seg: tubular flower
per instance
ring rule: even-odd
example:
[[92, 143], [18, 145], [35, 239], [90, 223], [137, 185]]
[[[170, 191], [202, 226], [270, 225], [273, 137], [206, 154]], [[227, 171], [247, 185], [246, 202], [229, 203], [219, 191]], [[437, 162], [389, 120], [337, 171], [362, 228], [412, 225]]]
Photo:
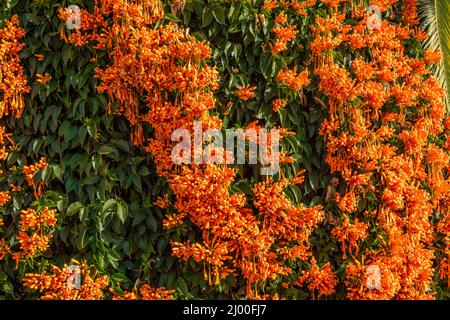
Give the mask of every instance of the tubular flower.
[[246, 101], [257, 96], [255, 94], [253, 91], [256, 89], [256, 86], [251, 86], [253, 87], [248, 86], [246, 87], [242, 87], [238, 89], [237, 89], [235, 93], [238, 98], [243, 101]]
[[52, 77], [47, 73], [43, 74], [45, 75], [37, 74], [36, 75], [36, 82], [43, 86], [47, 85], [52, 79]]
[[307, 8], [312, 6], [315, 4], [316, 0], [308, 0], [301, 2], [295, 0], [290, 2], [290, 7], [291, 7], [295, 10], [298, 15], [305, 16], [307, 13]]
[[277, 0], [264, 0], [263, 7], [263, 9], [269, 12], [278, 7]]

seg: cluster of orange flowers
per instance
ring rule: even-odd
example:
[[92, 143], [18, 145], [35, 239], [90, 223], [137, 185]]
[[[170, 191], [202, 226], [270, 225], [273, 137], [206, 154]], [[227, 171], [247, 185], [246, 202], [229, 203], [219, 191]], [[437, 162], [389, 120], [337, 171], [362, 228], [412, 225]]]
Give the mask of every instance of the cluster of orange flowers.
[[[1, 147], [0, 152], [0, 160], [6, 160], [8, 155], [7, 148], [7, 141], [6, 140], [10, 141], [10, 134], [6, 133], [5, 127], [0, 127], [0, 143]], [[4, 259], [9, 252], [9, 248], [5, 240], [6, 239], [0, 239], [0, 261]], [[3, 206], [9, 202], [11, 198], [9, 191], [0, 191], [0, 206]], [[0, 215], [0, 232], [4, 224], [2, 217]]]
[[[352, 27], [344, 23], [345, 15], [334, 9], [348, 1], [342, 0], [320, 0], [330, 7], [328, 16], [316, 19], [316, 23], [312, 30], [314, 39], [311, 45], [315, 67], [314, 73], [319, 79], [321, 92], [327, 96], [329, 117], [323, 124], [321, 132], [327, 144], [327, 159], [332, 171], [339, 174], [345, 183], [347, 189], [343, 195], [337, 193], [335, 199], [342, 214], [342, 222], [332, 232], [341, 244], [344, 258], [349, 254], [346, 280], [347, 296], [351, 299], [428, 299], [433, 297], [432, 284], [435, 256], [430, 246], [436, 240], [434, 227], [430, 220], [435, 213], [442, 219], [437, 230], [448, 235], [448, 198], [450, 190], [448, 175], [448, 152], [432, 138], [441, 135], [444, 128], [442, 123], [445, 112], [442, 89], [426, 68], [426, 64], [438, 61], [438, 54], [430, 52], [425, 53], [425, 59], [409, 57], [404, 45], [406, 39], [423, 40], [424, 34], [417, 27], [416, 1], [403, 1], [403, 19], [406, 25], [382, 20], [380, 28], [369, 28], [367, 24], [367, 12], [364, 6], [354, 5], [350, 16], [359, 23]], [[330, 53], [338, 48], [355, 52], [351, 66], [347, 68], [335, 62]], [[379, 286], [367, 285], [371, 265], [380, 269]], [[384, 11], [397, 4], [396, 0], [370, 1]], [[441, 277], [449, 279], [448, 259], [441, 262]], [[368, 241], [368, 249], [360, 253], [358, 247], [363, 241]], [[362, 203], [370, 203], [374, 207], [368, 211], [359, 208]], [[368, 231], [368, 224], [376, 226], [374, 235]], [[369, 47], [371, 52], [370, 58], [365, 53]]]
[[[82, 9], [76, 11], [67, 7], [59, 11], [58, 14], [59, 18], [64, 21], [68, 24], [72, 24], [72, 29], [70, 33], [69, 37], [67, 37], [66, 32], [64, 28], [61, 29], [60, 34], [62, 38], [66, 41], [79, 47], [87, 45], [91, 39], [95, 39], [98, 35], [96, 31], [98, 27], [106, 26], [107, 22], [103, 20], [103, 16], [98, 13], [99, 8], [95, 6], [96, 14], [92, 15], [86, 10]], [[92, 31], [92, 33], [85, 33], [82, 31]], [[98, 2], [97, 0], [93, 1], [97, 4]], [[118, 7], [117, 10], [121, 10]], [[107, 36], [106, 34], [101, 36]], [[78, 23], [80, 25], [75, 25]]]
[[[75, 270], [66, 265], [62, 268], [52, 265], [52, 270], [50, 274], [44, 272], [40, 274], [26, 274], [23, 280], [24, 286], [39, 292], [42, 300], [101, 300], [104, 296], [103, 289], [108, 286], [108, 280], [106, 276], [98, 276], [96, 270], [92, 270], [93, 267], [87, 265], [86, 261], [79, 262], [75, 260], [71, 260], [77, 267]], [[77, 287], [76, 280], [78, 276], [80, 280], [79, 287]]]
[[272, 103], [272, 107], [274, 112], [278, 112], [281, 109], [285, 108], [287, 103], [287, 101], [286, 100], [277, 98], [278, 99], [274, 99]]
[[39, 162], [31, 165], [29, 166], [24, 166], [23, 169], [23, 173], [27, 182], [30, 187], [33, 187], [35, 197], [38, 198], [42, 195], [44, 186], [44, 182], [42, 178], [37, 186], [35, 185], [34, 178], [35, 174], [40, 171], [48, 167], [47, 160], [46, 158], [41, 158]]
[[143, 284], [139, 289], [135, 287], [132, 292], [126, 292], [128, 291], [123, 292], [123, 295], [119, 295], [113, 290], [111, 290], [113, 296], [113, 300], [172, 300], [173, 296], [174, 290], [168, 290], [164, 288], [154, 288], [147, 284]]
[[[309, 237], [312, 231], [324, 218], [320, 207], [309, 208], [293, 205], [282, 192], [291, 183], [284, 179], [274, 183], [267, 181], [255, 186], [254, 191], [257, 200], [248, 204], [244, 194], [230, 194], [229, 190], [235, 178], [235, 171], [226, 165], [208, 165], [176, 166], [172, 163], [171, 154], [174, 144], [170, 137], [175, 129], [184, 128], [193, 133], [195, 120], [201, 121], [204, 129], [221, 129], [222, 121], [208, 112], [214, 108], [215, 99], [212, 91], [218, 88], [217, 70], [206, 63], [212, 52], [206, 43], [196, 41], [183, 30], [173, 23], [155, 27], [152, 23], [161, 19], [161, 14], [159, 1], [102, 0], [93, 13], [92, 21], [112, 21], [106, 27], [102, 25], [91, 26], [89, 36], [97, 48], [104, 49], [111, 55], [113, 63], [105, 68], [97, 70], [97, 76], [101, 81], [98, 89], [120, 104], [116, 112], [125, 115], [135, 129], [132, 138], [135, 144], [143, 144], [142, 123], [147, 122], [154, 128], [154, 135], [146, 149], [152, 154], [157, 166], [158, 173], [167, 178], [175, 199], [172, 206], [167, 207], [167, 201], [160, 201], [168, 211], [175, 210], [174, 214], [168, 214], [164, 222], [165, 228], [174, 228], [184, 223], [187, 218], [200, 230], [201, 239], [197, 242], [172, 243], [173, 254], [186, 260], [191, 258], [204, 265], [205, 278], [211, 285], [220, 283], [222, 279], [231, 274], [242, 276], [247, 280], [247, 296], [255, 298], [267, 297], [259, 294], [266, 281], [291, 274], [292, 270], [287, 266], [286, 261], [297, 262], [308, 260], [311, 255]], [[297, 91], [309, 82], [307, 72], [298, 73], [289, 70], [279, 73], [279, 79]], [[242, 88], [235, 93], [243, 100], [253, 97], [252, 88]], [[147, 106], [145, 110], [139, 106], [140, 97], [144, 97]], [[285, 157], [286, 162], [291, 161], [290, 157]]]
[[1, 192], [0, 193], [0, 207], [5, 205], [11, 198], [11, 197], [8, 191], [3, 191]]
[[22, 259], [31, 258], [46, 251], [49, 245], [49, 242], [52, 237], [51, 233], [56, 224], [57, 220], [55, 216], [56, 210], [50, 210], [47, 208], [42, 209], [39, 213], [32, 209], [22, 210], [20, 220], [18, 232], [16, 239], [19, 245], [18, 250], [14, 250], [7, 245], [6, 241], [2, 238], [0, 245], [0, 256], [2, 259], [9, 253], [16, 262], [17, 266]]
[[[9, 133], [6, 133], [6, 128], [0, 125], [0, 160], [6, 160], [8, 156], [7, 147], [8, 142], [12, 142]], [[0, 239], [0, 261], [5, 258], [5, 257], [9, 252], [9, 248], [5, 239]], [[9, 191], [0, 191], [0, 206], [2, 207], [10, 201], [11, 197]], [[2, 228], [4, 225], [3, 219], [0, 215], [0, 232], [3, 232]], [[3, 170], [1, 170], [0, 174], [3, 174]]]
[[[175, 207], [182, 217], [171, 215], [169, 219], [181, 220], [189, 214], [190, 219], [203, 231], [203, 244], [173, 243], [174, 255], [187, 259], [192, 256], [197, 262], [204, 262], [205, 278], [211, 283], [218, 284], [221, 278], [239, 271], [248, 281], [247, 294], [250, 298], [258, 293], [256, 285], [269, 279], [274, 279], [279, 275], [288, 275], [293, 271], [285, 265], [285, 261], [305, 261], [310, 255], [308, 238], [312, 231], [324, 218], [320, 207], [308, 208], [293, 205], [284, 195], [283, 190], [290, 183], [284, 179], [274, 183], [267, 181], [256, 185], [253, 190], [256, 199], [253, 204], [256, 210], [244, 207], [246, 203], [244, 195], [240, 194], [229, 195], [229, 188], [234, 178], [233, 170], [216, 166], [209, 166], [203, 170], [183, 168], [184, 174], [173, 178], [170, 182], [178, 201], [175, 203]], [[251, 285], [255, 285], [253, 293]]]
[[[2, 126], [0, 126], [0, 160], [6, 160], [8, 156], [8, 149], [14, 148], [14, 143], [12, 139], [11, 138], [11, 134], [6, 132], [6, 127]], [[1, 175], [4, 172], [0, 172]]]
[[[316, 2], [316, 0], [297, 0], [287, 1], [283, 0], [279, 1], [275, 0], [264, 0], [262, 8], [263, 8], [263, 10], [269, 13], [273, 10], [281, 6], [285, 9], [290, 7], [294, 9], [297, 14], [302, 16], [306, 15], [306, 9], [311, 6], [313, 6]], [[282, 14], [280, 15], [278, 19], [284, 19]], [[280, 20], [275, 21], [279, 23]]]
[[306, 70], [303, 71], [298, 74], [297, 73], [297, 68], [295, 67], [291, 69], [280, 70], [277, 75], [277, 79], [276, 79], [278, 83], [283, 83], [292, 90], [299, 91], [305, 86], [307, 86], [310, 82], [310, 80], [308, 76], [308, 71]]
[[[298, 32], [295, 26], [290, 24], [286, 24], [287, 19], [285, 14], [281, 13], [275, 20], [276, 26], [272, 29], [275, 34], [275, 41], [273, 45], [271, 43], [272, 54], [275, 55], [283, 51], [287, 50], [287, 44], [294, 39]], [[287, 26], [282, 26], [284, 23]]]
[[[281, 251], [293, 260], [302, 261], [309, 261], [309, 267], [302, 271], [301, 276], [292, 285], [309, 288], [312, 298], [320, 297], [333, 294], [338, 283], [336, 275], [332, 269], [331, 264], [327, 263], [319, 267], [314, 257], [310, 254], [308, 246], [303, 246], [305, 240], [307, 241], [310, 232], [322, 221], [323, 217], [321, 211], [317, 211], [313, 216], [317, 219], [312, 224], [308, 224], [311, 228], [305, 233], [306, 239], [297, 239], [298, 246], [294, 246], [287, 250], [282, 249]], [[316, 0], [307, 0], [305, 1], [280, 1], [280, 5], [275, 1], [270, 1], [270, 7], [271, 10], [281, 6], [283, 11], [275, 17], [275, 26], [273, 30], [276, 39], [275, 43], [271, 45], [272, 53], [276, 54], [287, 49], [287, 43], [293, 39], [297, 34], [296, 27], [286, 23], [291, 14], [301, 15], [306, 15], [308, 8], [316, 4]], [[298, 73], [296, 65], [292, 68], [286, 66], [276, 75], [276, 82], [300, 94], [301, 89], [310, 84], [311, 80], [307, 68]], [[272, 103], [273, 111], [276, 112], [287, 105], [287, 99], [275, 98]], [[291, 180], [291, 184], [299, 184], [303, 182], [302, 170]], [[280, 162], [293, 163], [293, 159], [290, 157], [285, 158], [282, 153], [280, 156]], [[265, 0], [264, 7], [268, 6], [269, 2]], [[354, 232], [357, 230], [342, 230], [343, 231]], [[283, 287], [288, 287], [290, 284], [284, 283]], [[281, 189], [274, 194], [282, 193]], [[273, 197], [269, 193], [265, 197]], [[298, 225], [304, 225], [305, 221]], [[358, 237], [357, 231], [354, 236]], [[286, 181], [281, 181], [281, 183], [286, 183]], [[321, 210], [318, 206], [316, 209]]]
[[357, 255], [359, 252], [359, 241], [367, 238], [368, 234], [367, 229], [368, 225], [359, 221], [356, 217], [353, 224], [349, 222], [348, 216], [344, 215], [344, 221], [338, 226], [332, 230], [332, 233], [341, 244], [344, 260], [346, 257], [347, 245], [349, 251], [351, 255]]
[[[66, 264], [61, 268], [51, 264], [51, 273], [44, 272], [37, 274], [27, 273], [23, 279], [24, 286], [40, 293], [40, 300], [100, 300], [107, 297], [106, 293], [109, 282], [107, 276], [99, 276], [97, 271], [93, 266], [89, 266], [86, 261], [79, 262], [73, 258], [71, 267]], [[108, 289], [112, 294], [112, 300], [169, 300], [173, 299], [174, 290], [167, 290], [164, 288], [152, 288], [149, 284], [144, 284], [139, 287], [139, 290], [136, 286], [132, 292], [125, 291], [119, 294], [111, 288]]]
[[47, 85], [52, 79], [52, 76], [47, 73], [43, 74], [36, 74], [36, 82], [43, 86]]
[[[9, 252], [9, 248], [5, 240], [3, 239], [1, 239], [0, 242], [0, 261], [2, 261]], [[4, 223], [2, 217], [0, 217], [0, 231], [2, 226], [3, 228]]]
[[9, 115], [16, 117], [20, 117], [24, 109], [24, 94], [30, 92], [30, 89], [27, 85], [27, 80], [20, 62], [19, 53], [25, 45], [19, 41], [25, 34], [23, 30], [18, 25], [19, 23], [18, 16], [13, 16], [10, 21], [6, 20], [5, 19], [6, 27], [0, 30], [0, 116]]
[[303, 286], [306, 282], [308, 287], [312, 294], [312, 299], [314, 299], [316, 290], [319, 298], [325, 295], [330, 295], [335, 292], [335, 288], [338, 282], [338, 279], [333, 271], [329, 262], [319, 268], [316, 263], [316, 261], [313, 257], [311, 260], [311, 268], [307, 271], [304, 272], [294, 284], [299, 286]]
[[246, 101], [252, 98], [256, 97], [254, 91], [256, 88], [256, 86], [251, 86], [253, 87], [247, 86], [246, 87], [242, 87], [237, 89], [235, 93], [238, 98], [243, 101]]
[[55, 214], [56, 210], [49, 210], [45, 208], [38, 214], [32, 209], [23, 210], [22, 213], [19, 229], [19, 235], [15, 238], [19, 242], [21, 251], [16, 260], [17, 262], [21, 256], [30, 257], [35, 255], [40, 252], [43, 252], [47, 249], [49, 241], [52, 236], [45, 234], [44, 229], [48, 227], [55, 227], [56, 221]]

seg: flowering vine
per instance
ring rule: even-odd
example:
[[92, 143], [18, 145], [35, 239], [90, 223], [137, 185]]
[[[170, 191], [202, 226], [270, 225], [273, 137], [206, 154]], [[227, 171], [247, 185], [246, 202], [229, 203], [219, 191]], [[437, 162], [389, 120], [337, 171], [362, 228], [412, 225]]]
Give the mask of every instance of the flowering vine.
[[[132, 141], [138, 145], [144, 144], [143, 124], [150, 124], [155, 132], [145, 149], [152, 154], [159, 174], [167, 179], [174, 196], [174, 203], [168, 205], [168, 199], [159, 202], [166, 210], [175, 212], [166, 216], [164, 226], [169, 229], [179, 227], [189, 219], [201, 232], [199, 241], [172, 242], [173, 255], [187, 260], [191, 258], [204, 265], [205, 279], [212, 285], [231, 275], [243, 277], [247, 282], [246, 296], [255, 298], [268, 297], [261, 289], [266, 282], [293, 273], [287, 261], [296, 262], [307, 261], [311, 255], [309, 237], [312, 231], [324, 218], [320, 206], [311, 208], [292, 204], [284, 194], [284, 190], [291, 182], [285, 179], [274, 182], [268, 180], [258, 184], [252, 189], [256, 200], [248, 201], [244, 194], [230, 194], [230, 188], [235, 179], [235, 171], [229, 166], [222, 163], [201, 165], [174, 165], [170, 156], [174, 143], [171, 139], [172, 132], [179, 128], [187, 128], [192, 134], [195, 120], [201, 121], [204, 129], [222, 129], [222, 122], [219, 117], [211, 113], [215, 106], [214, 90], [218, 89], [218, 72], [206, 63], [212, 52], [207, 43], [197, 41], [176, 24], [153, 24], [163, 17], [160, 0], [100, 0], [91, 14], [82, 9], [82, 14], [88, 17], [79, 30], [74, 31], [68, 36], [62, 31], [63, 39], [76, 45], [84, 44], [84, 39], [89, 39], [97, 49], [106, 50], [112, 58], [113, 63], [97, 70], [97, 76], [101, 81], [98, 90], [109, 95], [111, 108], [117, 103], [114, 112], [125, 115], [133, 128]], [[288, 71], [279, 74], [279, 81], [298, 91], [309, 82], [307, 72]], [[236, 94], [242, 101], [253, 97], [253, 86], [237, 89]], [[286, 26], [291, 34], [282, 39], [288, 42], [295, 34], [293, 26]], [[60, 11], [60, 19], [66, 19], [70, 12]], [[332, 281], [328, 290], [321, 292], [330, 294]], [[285, 157], [281, 161], [290, 162], [291, 158]]]
[[[342, 217], [341, 222], [332, 232], [341, 244], [343, 258], [348, 260], [345, 283], [348, 299], [429, 299], [433, 297], [432, 283], [434, 271], [435, 255], [432, 245], [436, 239], [436, 232], [432, 220], [434, 213], [446, 220], [445, 198], [448, 191], [446, 168], [448, 164], [448, 153], [435, 138], [443, 133], [444, 105], [442, 101], [443, 91], [427, 69], [427, 64], [436, 61], [435, 54], [425, 53], [425, 58], [409, 55], [406, 46], [407, 40], [419, 42], [426, 36], [417, 26], [416, 1], [403, 1], [403, 22], [383, 20], [379, 28], [367, 28], [368, 13], [364, 5], [353, 5], [350, 15], [357, 22], [353, 26], [345, 23], [348, 0], [321, 0], [328, 8], [328, 16], [318, 19], [311, 29], [314, 36], [311, 46], [315, 67], [314, 73], [318, 78], [320, 91], [327, 97], [328, 119], [324, 121], [321, 131], [327, 145], [327, 159], [332, 171], [342, 178], [346, 190], [344, 194], [336, 193], [335, 200]], [[347, 66], [335, 61], [333, 53], [339, 50], [351, 52], [352, 61]], [[380, 286], [366, 285], [373, 265], [380, 269]], [[383, 13], [398, 2], [393, 0], [369, 1]], [[357, 249], [364, 241], [368, 243], [367, 249], [361, 252]], [[445, 271], [440, 276], [449, 277]], [[442, 221], [437, 228], [442, 229]]]

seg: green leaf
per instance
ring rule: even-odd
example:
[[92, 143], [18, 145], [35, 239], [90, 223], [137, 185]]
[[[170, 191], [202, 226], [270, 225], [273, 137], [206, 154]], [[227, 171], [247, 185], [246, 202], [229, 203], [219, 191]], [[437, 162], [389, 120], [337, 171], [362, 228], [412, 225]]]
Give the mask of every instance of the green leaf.
[[154, 219], [153, 215], [149, 215], [146, 220], [149, 227], [150, 227], [153, 232], [156, 232], [157, 230], [157, 222], [155, 218]]
[[92, 165], [93, 169], [97, 172], [100, 167], [101, 163], [102, 163], [102, 159], [101, 155], [95, 154], [92, 157]]
[[69, 206], [66, 211], [66, 216], [71, 216], [77, 214], [80, 210], [80, 209], [84, 208], [84, 204], [78, 201], [69, 205]]
[[141, 167], [138, 172], [139, 175], [142, 176], [146, 176], [150, 174], [150, 173], [149, 169], [145, 166], [143, 167]]
[[207, 27], [212, 21], [213, 17], [213, 13], [210, 7], [206, 6], [203, 11], [202, 16], [202, 27]]
[[11, 294], [13, 291], [13, 285], [11, 283], [7, 282], [5, 283], [3, 283], [2, 287], [4, 292]]
[[81, 183], [81, 186], [92, 185], [96, 184], [101, 178], [98, 176], [89, 176], [87, 177], [82, 179], [80, 183]]
[[219, 6], [214, 6], [213, 9], [213, 13], [214, 17], [218, 23], [225, 25], [223, 24], [227, 23], [225, 21], [225, 15], [224, 8]]
[[233, 22], [235, 21], [235, 20], [239, 15], [243, 2], [242, 0], [236, 0], [232, 2], [228, 15], [228, 19]]
[[5, 272], [1, 271], [0, 272], [0, 282], [6, 282], [8, 278], [8, 276]]
[[319, 186], [319, 179], [318, 175], [316, 171], [314, 171], [309, 174], [309, 179], [311, 187], [313, 190], [317, 190]]
[[104, 204], [102, 208], [102, 214], [103, 214], [107, 211], [111, 209], [113, 206], [117, 204], [117, 200], [113, 199], [108, 199], [110, 200], [107, 200]]
[[78, 234], [77, 238], [75, 239], [75, 243], [76, 247], [80, 250], [82, 250], [86, 247], [87, 243], [86, 234], [87, 236], [87, 228], [83, 226], [82, 225], [81, 229]]
[[102, 155], [106, 155], [116, 160], [118, 160], [119, 156], [119, 152], [118, 151], [115, 147], [107, 145], [104, 145], [99, 148], [98, 153]]
[[126, 218], [127, 218], [128, 214], [128, 205], [123, 201], [119, 201], [117, 205], [117, 214], [121, 222], [124, 223]]
[[104, 155], [110, 154], [116, 151], [117, 150], [113, 147], [106, 145], [104, 145], [99, 148], [98, 153]]
[[182, 293], [184, 297], [188, 297], [189, 293], [189, 291], [187, 285], [185, 281], [182, 277], [178, 277], [175, 283], [175, 287]]
[[116, 273], [111, 276], [113, 280], [120, 283], [129, 281], [127, 277], [121, 273]]
[[72, 55], [72, 49], [71, 45], [67, 44], [64, 44], [62, 51], [62, 57], [64, 65], [67, 65], [67, 62], [71, 59]]

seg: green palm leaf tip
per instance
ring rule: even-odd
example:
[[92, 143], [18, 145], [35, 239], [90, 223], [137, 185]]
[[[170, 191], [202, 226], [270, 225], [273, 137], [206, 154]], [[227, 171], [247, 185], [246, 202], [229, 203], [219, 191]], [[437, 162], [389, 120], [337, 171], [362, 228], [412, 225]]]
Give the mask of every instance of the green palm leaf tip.
[[446, 89], [446, 97], [445, 101], [448, 114], [450, 111], [450, 32], [450, 0], [418, 0], [417, 6], [418, 10], [418, 14], [421, 22], [421, 27], [428, 33], [429, 37], [423, 41], [424, 50], [430, 48], [434, 50], [440, 50], [443, 55], [443, 61], [432, 66], [431, 70], [434, 76], [440, 81], [442, 86]]

